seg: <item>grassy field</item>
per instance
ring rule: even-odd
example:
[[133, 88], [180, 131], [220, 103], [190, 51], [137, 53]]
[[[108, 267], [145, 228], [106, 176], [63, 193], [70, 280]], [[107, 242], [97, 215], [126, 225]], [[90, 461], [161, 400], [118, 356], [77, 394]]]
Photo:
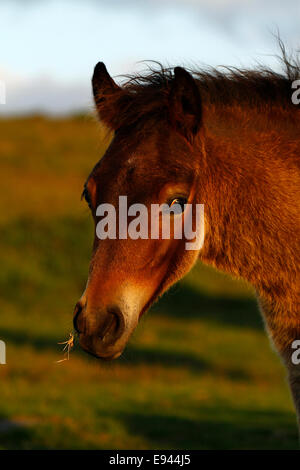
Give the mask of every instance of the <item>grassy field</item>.
[[1, 249], [0, 287], [1, 291], [0, 338], [7, 344], [7, 365], [0, 365], [0, 449], [153, 449], [246, 449], [290, 449], [298, 447], [296, 421], [282, 366], [269, 344], [251, 289], [246, 285], [204, 266], [198, 265], [188, 277], [163, 297], [142, 320], [123, 356], [114, 363], [103, 363], [86, 355], [76, 347], [68, 362], [56, 363], [62, 357], [61, 348], [57, 343], [66, 339], [72, 328], [72, 310], [85, 285], [92, 241], [92, 225], [87, 207], [80, 199], [84, 180], [104, 149], [103, 133], [91, 117], [77, 117], [61, 120], [34, 117], [0, 121], [0, 149], [1, 195], [0, 201]]

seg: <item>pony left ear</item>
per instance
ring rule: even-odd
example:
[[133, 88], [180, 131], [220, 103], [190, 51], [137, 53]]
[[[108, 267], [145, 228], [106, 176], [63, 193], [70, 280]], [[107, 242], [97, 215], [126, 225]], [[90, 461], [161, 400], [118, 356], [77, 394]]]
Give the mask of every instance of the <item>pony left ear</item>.
[[110, 129], [116, 129], [116, 123], [117, 111], [112, 103], [115, 103], [116, 94], [122, 92], [122, 90], [114, 81], [109, 74], [104, 63], [99, 61], [95, 67], [92, 79], [92, 85], [94, 98], [96, 107], [100, 120], [104, 122]]
[[174, 78], [171, 85], [169, 109], [170, 111], [170, 119], [172, 123], [177, 129], [181, 133], [191, 142], [200, 129], [202, 122], [202, 107], [201, 96], [196, 82], [192, 75], [183, 68], [177, 66], [174, 70]]

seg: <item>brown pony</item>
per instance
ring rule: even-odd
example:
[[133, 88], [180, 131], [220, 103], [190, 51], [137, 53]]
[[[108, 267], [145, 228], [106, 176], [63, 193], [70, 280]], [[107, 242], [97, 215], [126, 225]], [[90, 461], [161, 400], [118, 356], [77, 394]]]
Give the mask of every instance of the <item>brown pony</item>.
[[99, 240], [96, 234], [86, 290], [75, 307], [74, 322], [82, 348], [100, 358], [114, 359], [121, 354], [140, 317], [163, 292], [187, 273], [198, 259], [217, 268], [249, 281], [255, 288], [267, 330], [288, 371], [289, 382], [297, 411], [300, 416], [300, 367], [292, 359], [295, 341], [300, 339], [299, 279], [300, 123], [300, 110], [292, 101], [292, 80], [297, 78], [299, 68], [285, 61], [287, 72], [283, 74], [264, 69], [249, 72], [230, 68], [224, 71], [189, 72], [183, 68], [151, 70], [148, 74], [132, 77], [121, 87], [114, 82], [103, 63], [96, 64], [92, 81], [94, 97], [99, 118], [115, 135], [103, 158], [95, 166], [85, 184], [84, 195], [90, 207], [96, 225], [99, 218], [96, 214], [96, 207], [103, 202], [118, 206], [118, 195], [127, 195], [129, 204], [138, 202], [146, 205], [179, 202], [184, 216], [185, 203], [204, 204], [205, 222], [205, 237], [203, 247], [197, 251], [185, 250], [185, 239], [113, 239]]

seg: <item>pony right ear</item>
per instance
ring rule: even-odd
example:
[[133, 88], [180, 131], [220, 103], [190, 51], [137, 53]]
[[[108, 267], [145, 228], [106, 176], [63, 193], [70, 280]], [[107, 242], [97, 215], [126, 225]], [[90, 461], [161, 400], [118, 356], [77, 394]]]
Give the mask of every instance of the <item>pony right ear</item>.
[[107, 71], [105, 64], [103, 62], [99, 62], [95, 67], [92, 79], [92, 86], [95, 104], [100, 120], [108, 127], [113, 130], [117, 128], [117, 111], [115, 108], [116, 98], [116, 94], [122, 94], [122, 89], [116, 84]]
[[191, 142], [192, 142], [195, 136], [198, 132], [202, 123], [202, 103], [199, 90], [195, 80], [191, 74], [182, 67], [176, 67], [174, 70], [174, 78], [172, 82], [169, 107], [170, 109], [170, 120], [180, 133]]

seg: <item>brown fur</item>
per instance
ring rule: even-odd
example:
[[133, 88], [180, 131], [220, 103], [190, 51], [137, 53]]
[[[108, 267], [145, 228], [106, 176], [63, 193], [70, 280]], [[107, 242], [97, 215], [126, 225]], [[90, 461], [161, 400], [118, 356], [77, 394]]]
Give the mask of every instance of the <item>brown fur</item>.
[[[115, 302], [117, 285], [120, 299], [127, 289], [139, 288], [141, 293], [139, 315], [146, 311], [155, 298], [190, 270], [198, 256], [202, 261], [251, 282], [255, 287], [268, 331], [287, 367], [292, 391], [299, 416], [300, 413], [300, 368], [291, 363], [292, 341], [300, 339], [299, 248], [300, 220], [300, 109], [291, 102], [291, 80], [297, 77], [299, 68], [284, 58], [287, 74], [278, 74], [269, 70], [245, 71], [230, 69], [223, 73], [216, 71], [188, 73], [183, 69], [161, 69], [144, 76], [131, 77], [122, 87], [118, 87], [109, 76], [103, 64], [98, 64], [93, 79], [94, 95], [100, 119], [115, 132], [115, 136], [104, 158], [96, 165], [87, 182], [93, 213], [100, 202], [115, 202], [118, 194], [128, 194], [134, 202], [157, 202], [158, 190], [168, 183], [180, 182], [189, 193], [192, 203], [204, 203], [206, 230], [204, 246], [199, 253], [185, 252], [182, 241], [124, 240], [95, 242], [88, 287], [80, 306], [80, 313], [83, 309], [84, 327], [92, 331], [91, 318], [96, 315], [102, 318], [109, 305]], [[135, 155], [135, 162], [132, 167], [128, 161]], [[123, 303], [123, 309], [131, 309]]]

